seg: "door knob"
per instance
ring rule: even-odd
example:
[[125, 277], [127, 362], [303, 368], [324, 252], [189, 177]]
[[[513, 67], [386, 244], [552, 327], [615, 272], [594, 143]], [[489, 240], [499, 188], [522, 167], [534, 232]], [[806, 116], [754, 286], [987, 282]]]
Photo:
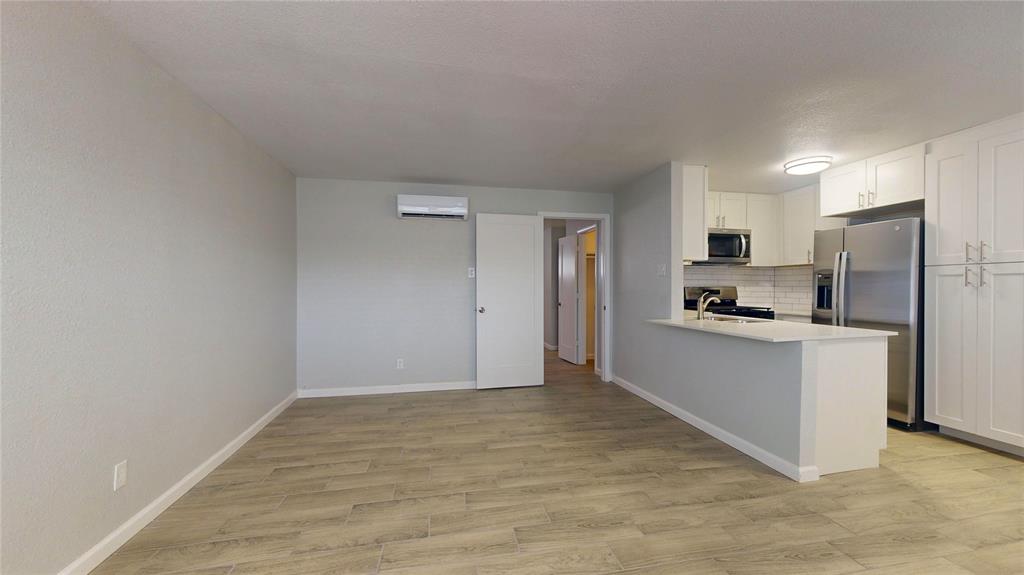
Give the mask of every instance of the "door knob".
[[479, 313], [485, 313], [485, 307], [479, 307], [478, 310]]

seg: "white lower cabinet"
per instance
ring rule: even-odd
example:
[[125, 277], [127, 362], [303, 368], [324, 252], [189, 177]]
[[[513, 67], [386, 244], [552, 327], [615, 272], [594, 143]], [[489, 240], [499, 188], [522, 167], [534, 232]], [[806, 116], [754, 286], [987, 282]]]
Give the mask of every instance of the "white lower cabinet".
[[925, 275], [925, 419], [934, 423], [1017, 446], [1024, 446], [1024, 262], [926, 267]]
[[976, 407], [977, 385], [976, 374], [977, 351], [975, 335], [977, 331], [977, 289], [979, 266], [938, 266], [925, 268], [925, 420], [969, 432], [976, 431]]
[[983, 264], [979, 266], [977, 359], [978, 369], [978, 412], [976, 433], [989, 438], [1024, 447], [1024, 262]]

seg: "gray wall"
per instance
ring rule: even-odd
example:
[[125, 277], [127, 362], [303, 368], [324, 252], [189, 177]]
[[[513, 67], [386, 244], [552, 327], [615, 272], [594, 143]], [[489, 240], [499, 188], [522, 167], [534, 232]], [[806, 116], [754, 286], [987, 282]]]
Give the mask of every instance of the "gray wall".
[[666, 164], [615, 194], [615, 216], [613, 224], [613, 368], [615, 375], [639, 385], [663, 375], [664, 358], [656, 354], [665, 339], [657, 327], [645, 322], [650, 319], [663, 319], [671, 317], [671, 277], [658, 275], [660, 265], [669, 267], [671, 248], [671, 164]]
[[670, 278], [658, 275], [659, 267], [671, 262], [671, 164], [667, 164], [614, 194], [614, 370], [615, 376], [795, 464], [799, 462], [798, 453], [791, 448], [799, 445], [800, 387], [800, 344], [771, 344], [668, 327], [649, 323], [648, 319], [665, 319], [671, 316], [672, 294]]
[[[295, 180], [285, 168], [244, 139], [229, 124], [98, 19], [85, 4], [3, 3], [2, 28], [2, 203], [2, 509], [2, 572], [14, 575], [58, 572], [233, 439], [295, 390]], [[128, 485], [112, 492], [112, 466], [128, 458]]]
[[[475, 265], [474, 213], [536, 214], [540, 211], [611, 213], [611, 195], [573, 192], [404, 183], [308, 179], [298, 179], [298, 381], [300, 390], [464, 381], [475, 380], [475, 282], [467, 277], [468, 268]], [[400, 193], [469, 196], [471, 213], [469, 221], [398, 220], [396, 213], [395, 196]], [[396, 369], [397, 358], [405, 359], [405, 370]]]

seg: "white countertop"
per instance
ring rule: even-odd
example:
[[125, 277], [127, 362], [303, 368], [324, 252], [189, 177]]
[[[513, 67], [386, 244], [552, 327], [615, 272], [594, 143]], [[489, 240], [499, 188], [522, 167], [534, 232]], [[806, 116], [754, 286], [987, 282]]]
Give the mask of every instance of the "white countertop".
[[[897, 336], [896, 332], [806, 323], [791, 322], [778, 320], [749, 320], [745, 323], [702, 320], [696, 320], [696, 312], [687, 310], [683, 320], [660, 319], [648, 321], [660, 325], [775, 343], [820, 340], [851, 339]], [[719, 315], [716, 317], [729, 317]]]

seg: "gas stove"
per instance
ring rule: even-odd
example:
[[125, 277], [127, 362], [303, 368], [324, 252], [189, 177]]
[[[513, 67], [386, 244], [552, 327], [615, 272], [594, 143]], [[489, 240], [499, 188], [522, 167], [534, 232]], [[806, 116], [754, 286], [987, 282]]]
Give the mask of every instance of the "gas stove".
[[709, 292], [720, 299], [720, 303], [713, 303], [706, 306], [705, 311], [716, 314], [765, 319], [774, 319], [775, 315], [773, 310], [769, 307], [755, 306], [745, 306], [737, 305], [737, 290], [735, 286], [720, 286], [716, 287], [684, 287], [684, 308], [690, 310], [696, 310], [701, 294]]

